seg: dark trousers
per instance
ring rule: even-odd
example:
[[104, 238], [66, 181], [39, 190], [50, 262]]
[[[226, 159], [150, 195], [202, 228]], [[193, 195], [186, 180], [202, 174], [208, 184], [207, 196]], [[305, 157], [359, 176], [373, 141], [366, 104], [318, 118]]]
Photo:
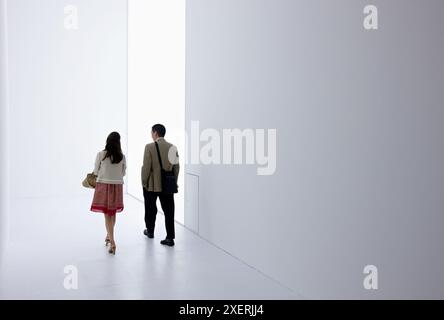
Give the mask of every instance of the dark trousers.
[[148, 233], [154, 233], [157, 211], [157, 207], [156, 202], [158, 197], [165, 217], [165, 223], [167, 235], [166, 238], [169, 239], [175, 239], [175, 232], [174, 215], [175, 211], [174, 194], [165, 194], [157, 192], [149, 192], [144, 187], [143, 191], [144, 195], [145, 213], [145, 220], [146, 226]]

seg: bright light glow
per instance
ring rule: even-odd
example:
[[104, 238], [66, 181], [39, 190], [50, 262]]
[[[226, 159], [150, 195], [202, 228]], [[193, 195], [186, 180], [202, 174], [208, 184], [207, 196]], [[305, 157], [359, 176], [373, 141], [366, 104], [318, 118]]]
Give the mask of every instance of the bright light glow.
[[152, 141], [150, 134], [151, 126], [156, 123], [163, 123], [167, 129], [166, 139], [177, 146], [179, 151], [181, 170], [179, 178], [179, 192], [176, 196], [176, 220], [183, 223], [184, 219], [184, 182], [185, 136], [185, 0], [129, 0], [128, 5], [128, 169], [128, 193], [138, 198], [143, 199], [140, 173], [143, 157], [144, 146]]

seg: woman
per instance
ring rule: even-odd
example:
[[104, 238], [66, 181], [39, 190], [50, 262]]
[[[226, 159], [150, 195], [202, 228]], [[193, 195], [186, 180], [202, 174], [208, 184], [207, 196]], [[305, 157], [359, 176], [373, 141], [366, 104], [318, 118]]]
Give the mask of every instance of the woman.
[[116, 132], [112, 132], [107, 139], [105, 149], [97, 154], [95, 164], [94, 173], [97, 177], [95, 191], [91, 211], [103, 213], [105, 218], [105, 223], [107, 234], [105, 241], [106, 246], [110, 245], [109, 253], [115, 255], [116, 249], [116, 245], [114, 237], [114, 228], [116, 220], [116, 212], [122, 212], [124, 207], [123, 202], [123, 178], [126, 172], [126, 159], [121, 149], [120, 134]]

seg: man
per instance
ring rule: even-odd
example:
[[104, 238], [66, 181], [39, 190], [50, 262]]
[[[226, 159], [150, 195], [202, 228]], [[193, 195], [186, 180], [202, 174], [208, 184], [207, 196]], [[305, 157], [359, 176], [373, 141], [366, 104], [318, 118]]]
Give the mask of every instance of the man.
[[141, 173], [145, 207], [145, 217], [146, 229], [143, 233], [149, 238], [154, 238], [154, 233], [157, 210], [156, 202], [158, 197], [165, 216], [166, 235], [166, 239], [162, 240], [161, 244], [169, 246], [174, 246], [175, 233], [174, 216], [175, 207], [174, 200], [174, 194], [162, 193], [161, 167], [157, 151], [156, 144], [157, 143], [160, 153], [163, 169], [167, 171], [173, 171], [176, 179], [176, 185], [179, 172], [179, 158], [177, 148], [173, 145], [169, 143], [164, 139], [166, 132], [165, 126], [157, 124], [152, 127], [151, 135], [154, 142], [146, 145]]

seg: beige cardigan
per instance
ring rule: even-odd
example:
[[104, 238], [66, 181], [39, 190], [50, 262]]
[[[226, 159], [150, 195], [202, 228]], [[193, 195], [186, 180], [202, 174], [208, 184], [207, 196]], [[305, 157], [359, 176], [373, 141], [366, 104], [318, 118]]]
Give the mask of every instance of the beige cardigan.
[[109, 157], [103, 160], [106, 154], [106, 151], [101, 151], [97, 154], [95, 163], [94, 174], [97, 175], [97, 183], [118, 184], [123, 184], [124, 182], [123, 178], [126, 173], [126, 159], [124, 154], [123, 159], [118, 165], [112, 163]]
[[[151, 143], [146, 145], [144, 153], [143, 164], [141, 171], [141, 177], [142, 185], [147, 191], [156, 192], [162, 192], [161, 179], [161, 169], [156, 148], [155, 143]], [[180, 168], [179, 165], [179, 158], [177, 148], [163, 138], [158, 138], [157, 142], [158, 142], [163, 168], [167, 171], [173, 170], [177, 180]]]

